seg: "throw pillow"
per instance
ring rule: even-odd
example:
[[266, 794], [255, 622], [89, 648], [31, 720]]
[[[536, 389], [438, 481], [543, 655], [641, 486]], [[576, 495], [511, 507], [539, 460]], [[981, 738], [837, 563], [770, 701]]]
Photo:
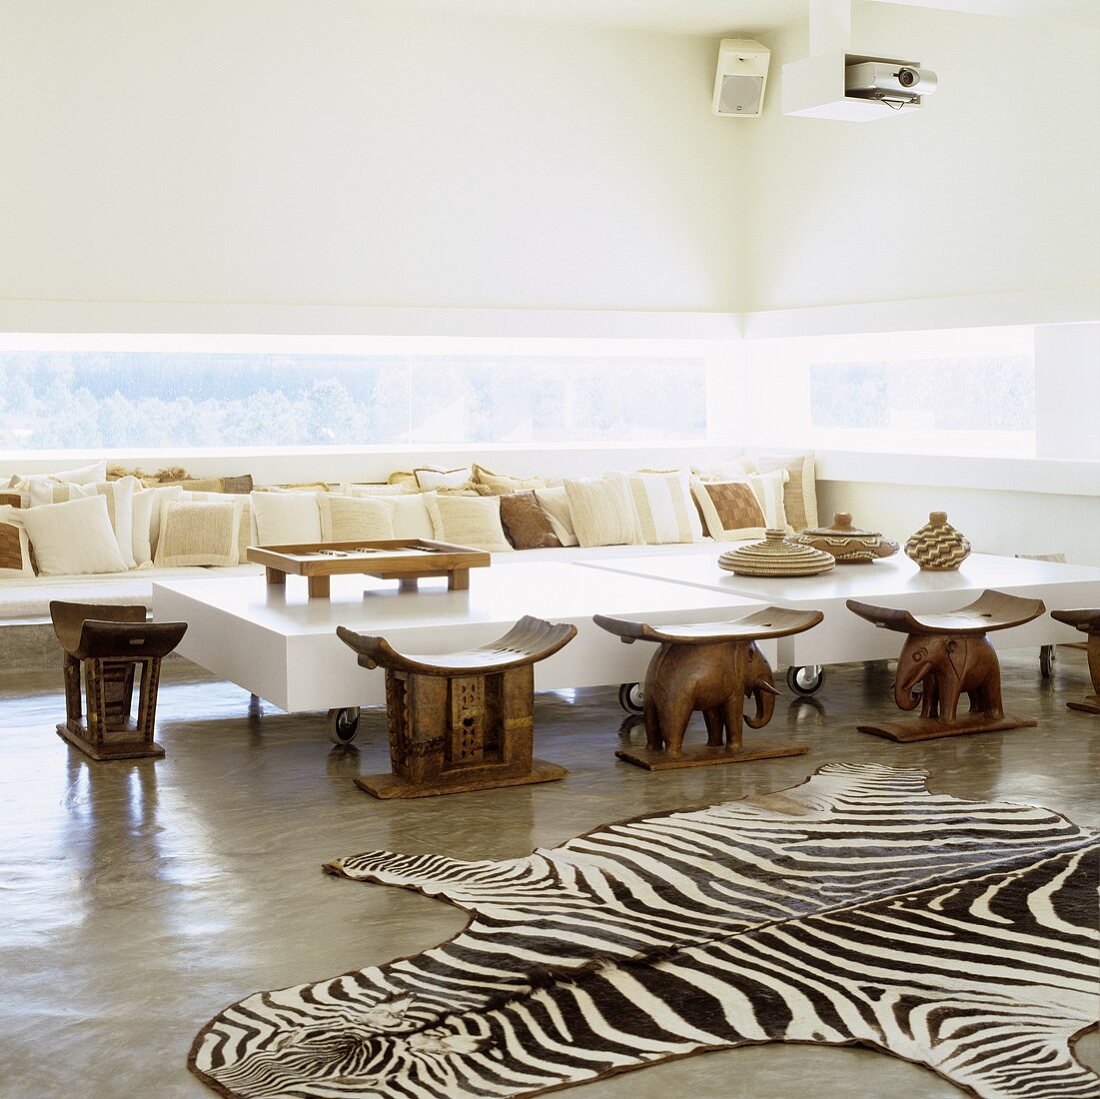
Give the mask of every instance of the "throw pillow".
[[501, 521], [507, 539], [516, 550], [559, 547], [563, 544], [555, 533], [549, 518], [539, 505], [534, 490], [524, 490], [499, 496]]
[[134, 492], [132, 509], [133, 523], [133, 556], [137, 567], [149, 566], [154, 558], [160, 526], [160, 505], [162, 501], [180, 498], [182, 491], [178, 484], [159, 488], [149, 488]]
[[784, 492], [784, 504], [787, 521], [796, 531], [819, 527], [816, 488], [815, 456], [813, 451], [787, 452], [755, 451], [752, 455], [758, 469], [764, 473], [781, 469], [786, 470], [789, 475]]
[[468, 467], [449, 470], [442, 470], [435, 467], [418, 467], [413, 471], [418, 486], [421, 491], [431, 491], [443, 489], [464, 490], [475, 492], [472, 485], [472, 469]]
[[24, 496], [22, 492], [13, 489], [9, 491], [0, 491], [0, 506], [9, 506], [15, 508], [20, 508], [23, 506]]
[[442, 495], [435, 493], [425, 493], [424, 500], [431, 517], [435, 540], [492, 552], [508, 552], [513, 548], [506, 539], [501, 521], [500, 496], [484, 496]]
[[733, 481], [704, 481], [695, 477], [692, 482], [692, 489], [706, 523], [708, 533], [713, 539], [725, 541], [762, 538], [766, 522], [762, 507], [752, 487], [747, 480]]
[[393, 504], [393, 513], [394, 537], [401, 539], [425, 539], [430, 540], [434, 538], [434, 529], [431, 516], [426, 505], [424, 494], [414, 493], [397, 495], [389, 498]]
[[638, 472], [629, 476], [628, 481], [636, 514], [641, 527], [642, 541], [647, 544], [661, 544], [694, 542], [702, 539], [703, 533], [697, 510], [691, 499], [690, 475], [688, 469], [659, 473]]
[[178, 482], [183, 489], [191, 491], [215, 492], [223, 494], [244, 495], [250, 494], [254, 487], [253, 477], [249, 474], [235, 476], [204, 478], [185, 478]]
[[66, 502], [23, 509], [19, 516], [26, 530], [41, 575], [58, 575], [124, 572], [128, 567], [119, 550], [119, 545], [110, 521], [106, 496], [96, 494], [80, 497]]
[[534, 490], [537, 501], [544, 512], [562, 546], [578, 546], [578, 539], [573, 525], [568, 495], [563, 485]]
[[371, 541], [394, 539], [394, 506], [389, 498], [361, 498], [324, 493], [318, 496], [322, 540], [326, 542]]
[[155, 562], [158, 567], [209, 566], [233, 566], [240, 562], [238, 541], [243, 502], [239, 494], [235, 500], [164, 500], [161, 504], [161, 520]]
[[721, 462], [702, 468], [693, 468], [693, 474], [704, 480], [723, 481], [730, 481], [757, 472], [757, 468], [752, 459], [744, 455], [727, 459]]
[[107, 461], [105, 458], [88, 465], [71, 469], [44, 474], [14, 475], [8, 485], [12, 487], [24, 481], [47, 480], [61, 481], [77, 484], [84, 484], [100, 482], [107, 480]]
[[625, 474], [612, 474], [599, 479], [591, 478], [565, 479], [564, 486], [568, 498], [571, 517], [580, 547], [640, 544], [642, 540], [640, 525], [633, 505]]
[[250, 495], [255, 521], [257, 545], [262, 546], [314, 543], [322, 541], [321, 521], [317, 493], [273, 492], [254, 492]]
[[125, 477], [118, 480], [89, 483], [65, 482], [34, 479], [28, 485], [25, 506], [30, 508], [61, 503], [97, 495], [105, 498], [110, 522], [115, 535], [120, 554], [128, 569], [136, 565], [133, 553], [133, 495], [135, 488], [140, 488], [140, 484], [135, 477]]
[[472, 466], [472, 479], [476, 488], [483, 490], [489, 494], [502, 495], [543, 487], [547, 484], [544, 479], [539, 477], [524, 478], [508, 475], [497, 474], [475, 463]]
[[34, 570], [31, 562], [29, 541], [26, 530], [19, 518], [19, 510], [12, 506], [0, 506], [0, 578], [34, 577]]
[[415, 494], [418, 490], [414, 479], [413, 483], [406, 481], [392, 484], [388, 483], [351, 483], [348, 487], [348, 494], [357, 497], [392, 496]]
[[[247, 496], [236, 494], [222, 494], [181, 490], [179, 498], [181, 501], [202, 502], [210, 502], [240, 504], [237, 545], [238, 549], [238, 563], [246, 563], [248, 547], [256, 543], [256, 536], [251, 494]], [[153, 533], [156, 537], [160, 523], [155, 521], [156, 527]], [[153, 548], [155, 562], [157, 545], [154, 539]]]
[[787, 529], [789, 524], [785, 513], [784, 502], [784, 488], [789, 476], [785, 468], [762, 474], [748, 475], [742, 479], [750, 485], [758, 500], [764, 514], [766, 526], [771, 529]]

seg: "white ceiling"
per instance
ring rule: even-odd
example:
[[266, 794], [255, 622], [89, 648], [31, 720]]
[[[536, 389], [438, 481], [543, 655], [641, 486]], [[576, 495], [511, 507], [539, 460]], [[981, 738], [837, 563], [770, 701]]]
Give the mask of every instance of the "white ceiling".
[[[629, 28], [681, 34], [722, 36], [731, 32], [758, 33], [807, 22], [809, 0], [414, 0], [417, 6], [447, 14], [482, 15]], [[857, 4], [865, 2], [898, 4], [1034, 21], [1100, 28], [1100, 0], [853, 0]]]

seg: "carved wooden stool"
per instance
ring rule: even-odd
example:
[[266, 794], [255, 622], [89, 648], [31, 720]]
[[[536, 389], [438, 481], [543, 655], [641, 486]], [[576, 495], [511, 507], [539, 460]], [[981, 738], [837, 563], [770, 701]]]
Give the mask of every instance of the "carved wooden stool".
[[409, 655], [396, 652], [384, 638], [361, 635], [343, 627], [337, 627], [338, 636], [359, 655], [359, 665], [371, 669], [380, 666], [386, 669], [386, 693], [392, 773], [356, 778], [357, 786], [378, 798], [408, 798], [551, 781], [565, 777], [568, 772], [560, 766], [533, 758], [533, 664], [556, 653], [576, 635], [576, 627], [524, 616], [506, 635], [489, 644], [466, 651], [435, 655]]
[[[773, 716], [776, 692], [771, 667], [755, 642], [802, 632], [823, 621], [821, 611], [796, 611], [771, 607], [735, 621], [653, 627], [646, 624], [596, 615], [593, 621], [628, 644], [640, 639], [661, 644], [648, 665], [644, 686], [644, 711], [647, 745], [645, 749], [619, 749], [617, 757], [650, 770], [732, 763], [807, 753], [810, 747], [761, 744], [744, 748], [742, 722], [754, 729], [764, 727]], [[706, 746], [683, 749], [683, 740], [692, 712], [702, 711], [708, 735]], [[744, 715], [745, 698], [755, 698], [756, 716]]]
[[1075, 628], [1087, 634], [1087, 657], [1093, 692], [1080, 701], [1066, 702], [1069, 708], [1092, 714], [1100, 714], [1100, 609], [1051, 611], [1051, 617]]
[[[921, 717], [909, 720], [856, 726], [862, 732], [907, 742], [1036, 726], [1037, 721], [1004, 713], [1002, 704], [999, 660], [986, 634], [1027, 623], [1046, 611], [1043, 601], [986, 590], [976, 601], [955, 611], [924, 615], [847, 600], [847, 608], [877, 626], [908, 634], [897, 664], [894, 694], [899, 709], [910, 711], [921, 705]], [[964, 691], [969, 696], [969, 713], [959, 719], [956, 708]], [[919, 684], [921, 695], [912, 694]]]
[[[161, 660], [176, 647], [186, 631], [187, 623], [149, 623], [145, 606], [110, 606], [52, 601], [50, 611], [55, 633], [62, 647], [67, 721], [56, 726], [58, 734], [95, 760], [106, 760], [165, 755], [165, 749], [153, 740]], [[135, 670], [138, 665], [142, 668], [136, 721], [131, 718]], [[82, 722], [81, 664], [87, 702], [87, 726]]]

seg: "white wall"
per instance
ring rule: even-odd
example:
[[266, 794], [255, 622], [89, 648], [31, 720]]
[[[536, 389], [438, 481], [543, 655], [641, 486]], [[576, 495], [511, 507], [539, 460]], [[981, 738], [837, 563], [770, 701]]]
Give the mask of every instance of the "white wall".
[[29, 0], [0, 6], [0, 299], [576, 309], [725, 310], [741, 291], [742, 156], [735, 142], [736, 124], [708, 113], [717, 43], [708, 39], [533, 23], [441, 17], [392, 0]]
[[753, 214], [747, 246], [752, 265], [739, 309], [758, 310], [1080, 287], [1100, 283], [1100, 204], [1097, 200], [1100, 148], [1090, 105], [1100, 100], [1100, 34], [1094, 31], [885, 4], [863, 4], [853, 11], [853, 51], [918, 60], [938, 73], [941, 86], [918, 113], [860, 124], [781, 116], [782, 64], [808, 55], [805, 29], [773, 36], [766, 117], [748, 132], [748, 161], [754, 166], [747, 202]]

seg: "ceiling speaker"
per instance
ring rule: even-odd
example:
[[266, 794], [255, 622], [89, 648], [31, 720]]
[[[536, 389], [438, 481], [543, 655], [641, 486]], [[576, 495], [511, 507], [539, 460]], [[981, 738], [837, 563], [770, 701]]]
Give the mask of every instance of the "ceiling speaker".
[[759, 117], [762, 112], [766, 82], [770, 59], [770, 50], [753, 39], [723, 39], [720, 44], [712, 105], [713, 114], [730, 117]]

